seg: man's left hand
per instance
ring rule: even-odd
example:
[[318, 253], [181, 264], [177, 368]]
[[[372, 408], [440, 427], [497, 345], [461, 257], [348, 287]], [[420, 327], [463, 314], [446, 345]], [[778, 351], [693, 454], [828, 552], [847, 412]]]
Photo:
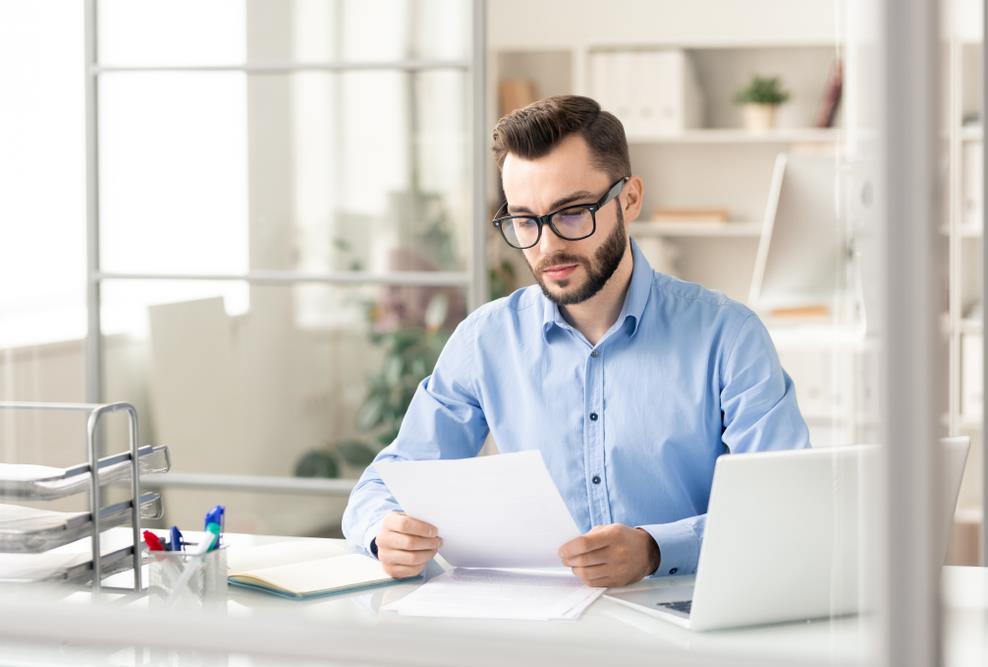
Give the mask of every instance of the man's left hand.
[[572, 569], [573, 573], [591, 587], [616, 587], [630, 585], [653, 573], [658, 568], [660, 561], [659, 548], [649, 533], [639, 528], [633, 528], [620, 524], [609, 524], [595, 527], [583, 535], [563, 545], [559, 551], [563, 564]]

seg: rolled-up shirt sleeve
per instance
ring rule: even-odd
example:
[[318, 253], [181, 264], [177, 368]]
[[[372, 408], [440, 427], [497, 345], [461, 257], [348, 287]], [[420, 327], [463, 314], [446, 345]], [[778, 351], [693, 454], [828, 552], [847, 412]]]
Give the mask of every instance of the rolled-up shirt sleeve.
[[469, 317], [457, 327], [444, 348], [431, 375], [421, 381], [406, 412], [396, 439], [378, 454], [361, 476], [351, 493], [342, 520], [343, 532], [350, 544], [369, 552], [383, 520], [388, 513], [402, 510], [375, 470], [376, 464], [393, 461], [465, 458], [475, 456], [482, 447], [489, 430], [479, 399], [473, 374], [476, 339], [474, 331], [475, 322]]

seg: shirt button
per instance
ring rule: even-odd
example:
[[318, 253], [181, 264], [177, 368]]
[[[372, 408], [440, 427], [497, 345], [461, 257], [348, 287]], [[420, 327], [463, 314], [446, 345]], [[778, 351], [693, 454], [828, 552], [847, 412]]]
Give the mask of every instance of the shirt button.
[[675, 575], [678, 571], [678, 568], [674, 567], [669, 570], [669, 574], [671, 575]]
[[599, 356], [599, 352], [597, 350], [593, 350], [591, 353], [591, 357], [593, 357], [595, 358]]
[[598, 418], [598, 414], [595, 412], [591, 412], [593, 413], [590, 413], [589, 417], [591, 421], [596, 421]]
[[595, 483], [595, 485], [600, 483], [601, 479], [598, 475], [595, 475], [591, 480], [594, 485]]

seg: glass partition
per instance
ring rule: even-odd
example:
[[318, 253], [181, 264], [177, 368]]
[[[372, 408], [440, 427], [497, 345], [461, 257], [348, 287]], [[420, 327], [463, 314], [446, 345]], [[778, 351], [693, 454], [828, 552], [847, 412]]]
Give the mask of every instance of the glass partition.
[[[605, 355], [590, 353], [565, 368], [574, 388], [601, 355], [609, 416], [641, 421], [672, 403], [682, 410], [634, 443], [604, 431], [604, 473], [638, 455], [628, 468], [647, 490], [689, 496], [689, 508], [667, 524], [698, 545], [696, 572], [657, 571], [630, 587], [612, 587], [572, 622], [403, 615], [389, 607], [456, 564], [438, 558], [420, 579], [299, 601], [232, 588], [176, 613], [149, 594], [91, 593], [83, 575], [67, 586], [0, 587], [0, 631], [6, 656], [131, 663], [924, 665], [984, 664], [987, 603], [982, 562], [982, 47], [975, 2], [622, 2], [609, 12], [589, 0], [89, 2], [91, 110], [89, 323], [96, 335], [0, 349], [0, 399], [79, 401], [88, 365], [102, 387], [100, 401], [127, 401], [142, 415], [141, 442], [168, 445], [171, 472], [147, 476], [145, 489], [162, 493], [163, 513], [143, 523], [163, 536], [171, 525], [200, 527], [205, 509], [226, 504], [226, 554], [236, 570], [252, 548], [319, 537], [324, 558], [353, 548], [339, 540], [341, 517], [355, 479], [394, 440], [415, 387], [431, 372], [452, 331], [477, 307], [479, 286], [492, 284], [491, 298], [530, 281], [526, 258], [494, 236], [481, 208], [494, 213], [506, 198], [486, 146], [497, 118], [548, 94], [592, 95], [625, 125], [633, 175], [643, 178], [644, 205], [628, 234], [650, 266], [661, 275], [648, 292], [647, 306], [666, 315], [699, 300], [742, 315], [763, 345], [755, 351], [670, 356], [661, 378], [648, 374], [649, 363], [686, 329], [692, 342], [716, 321], [674, 322], [682, 327], [646, 338], [656, 319], [640, 321], [641, 363], [620, 373]], [[83, 450], [85, 420], [0, 411], [0, 461], [66, 466]], [[786, 398], [764, 401], [757, 386], [727, 405], [716, 404], [709, 432], [681, 434], [701, 408], [686, 404], [691, 382], [669, 382], [703, 375], [719, 401], [728, 401], [727, 376], [792, 390], [787, 423], [808, 437], [773, 438], [772, 422]], [[600, 476], [586, 477], [586, 504], [636, 504], [634, 484], [594, 496]], [[586, 430], [559, 420], [581, 446], [558, 454], [568, 470], [581, 469], [593, 446]], [[103, 454], [125, 449], [129, 433], [113, 420], [100, 439]], [[132, 538], [126, 527], [107, 531], [106, 549], [119, 549]], [[661, 558], [674, 559], [676, 540], [652, 536]], [[460, 510], [480, 501], [469, 493], [447, 499]], [[33, 240], [0, 231], [34, 257]], [[134, 578], [125, 569], [106, 583], [127, 588]], [[710, 441], [718, 448], [704, 468], [697, 453]], [[501, 486], [522, 494], [521, 480], [504, 479]], [[112, 485], [113, 501], [126, 497], [127, 484]], [[524, 344], [550, 345], [541, 330]], [[653, 516], [671, 516], [669, 507], [648, 507]]]

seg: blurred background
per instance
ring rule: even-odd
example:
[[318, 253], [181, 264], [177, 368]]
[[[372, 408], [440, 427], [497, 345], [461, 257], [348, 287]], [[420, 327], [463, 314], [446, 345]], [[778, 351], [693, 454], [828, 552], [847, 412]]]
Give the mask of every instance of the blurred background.
[[[102, 0], [88, 26], [83, 3], [0, 3], [0, 74], [7, 90], [0, 115], [0, 401], [132, 401], [140, 411], [142, 441], [170, 446], [173, 472], [147, 482], [162, 489], [166, 514], [160, 524], [198, 523], [203, 506], [226, 503], [229, 531], [337, 537], [348, 488], [374, 455], [393, 438], [415, 386], [429, 372], [449, 333], [471, 309], [532, 282], [522, 256], [496, 237], [487, 221], [503, 200], [489, 147], [490, 129], [500, 115], [547, 95], [589, 94], [625, 122], [634, 171], [646, 181], [645, 210], [631, 230], [655, 269], [722, 291], [756, 309], [769, 327], [817, 447], [877, 442], [876, 346], [866, 288], [870, 267], [860, 251], [874, 128], [869, 72], [858, 48], [870, 18], [839, 0], [659, 1], [499, 0], [484, 4], [459, 0]], [[942, 215], [934, 222], [942, 248], [942, 433], [974, 435], [947, 562], [980, 563], [982, 390], [982, 40], [980, 2], [944, 2], [942, 70]], [[0, 461], [66, 466], [85, 459], [85, 425], [78, 416], [0, 412]], [[126, 448], [125, 421], [112, 418], [100, 444], [106, 454]]]

